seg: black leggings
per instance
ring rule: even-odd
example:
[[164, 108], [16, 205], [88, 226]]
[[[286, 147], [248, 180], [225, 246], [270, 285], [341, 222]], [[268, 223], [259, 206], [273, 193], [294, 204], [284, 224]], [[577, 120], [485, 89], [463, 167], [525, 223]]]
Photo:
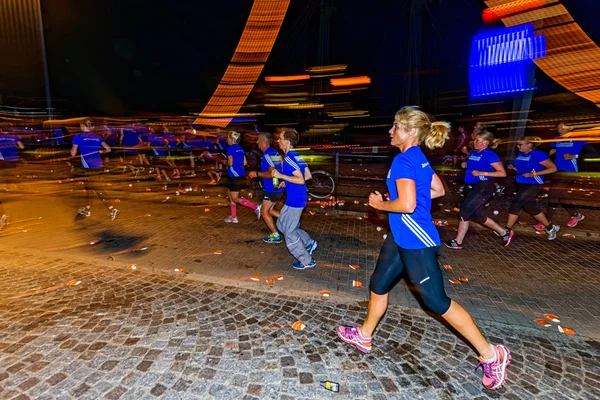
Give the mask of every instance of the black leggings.
[[393, 236], [390, 232], [382, 247], [375, 270], [370, 279], [370, 290], [374, 293], [380, 295], [387, 294], [398, 280], [405, 268], [409, 277], [427, 308], [439, 315], [443, 315], [448, 311], [451, 301], [444, 290], [443, 277], [438, 264], [437, 257], [439, 246], [420, 249], [403, 249], [394, 242]]
[[461, 221], [468, 221], [472, 220], [482, 225], [487, 219], [487, 213], [485, 212], [484, 205], [488, 203], [493, 196], [495, 189], [492, 179], [487, 181], [483, 181], [472, 184], [467, 184], [468, 189], [469, 189], [465, 199], [461, 205], [459, 215]]
[[537, 201], [537, 197], [543, 188], [543, 185], [535, 184], [519, 184], [519, 188], [516, 196], [511, 203], [509, 209], [509, 214], [518, 215], [521, 209], [523, 209], [532, 216], [538, 215], [542, 212]]
[[562, 176], [556, 174], [552, 176], [551, 182], [551, 186], [548, 198], [548, 206], [546, 212], [546, 217], [550, 222], [557, 208], [562, 205], [567, 212], [571, 212], [577, 207], [574, 205], [564, 201], [567, 195], [567, 191], [573, 186], [574, 180], [572, 177]]

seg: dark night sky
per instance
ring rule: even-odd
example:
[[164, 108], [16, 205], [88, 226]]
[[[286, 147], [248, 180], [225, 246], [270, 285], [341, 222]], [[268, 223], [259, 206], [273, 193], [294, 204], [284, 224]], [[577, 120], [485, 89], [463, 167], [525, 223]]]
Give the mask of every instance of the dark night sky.
[[[199, 111], [215, 89], [232, 56], [252, 5], [252, 0], [228, 0], [219, 2], [159, 0], [42, 0], [51, 84], [53, 97], [65, 98], [73, 112], [112, 115], [123, 115], [138, 111], [159, 111], [174, 112]], [[348, 63], [351, 74], [368, 74], [374, 81], [365, 97], [372, 108], [382, 113], [390, 112], [406, 102], [418, 102], [428, 107], [439, 91], [465, 89], [468, 84], [468, 60], [471, 38], [483, 25], [480, 17], [485, 5], [481, 0], [430, 0], [423, 12], [420, 63], [415, 62], [416, 51], [411, 47], [409, 1], [395, 0], [362, 1], [354, 0], [336, 0], [331, 22], [330, 63]], [[292, 0], [282, 29], [263, 74], [292, 74], [301, 72], [304, 66], [316, 64], [320, 38], [318, 1]], [[599, 15], [600, 2], [589, 0], [563, 1], [577, 20], [593, 39], [600, 40], [599, 29], [589, 15]], [[419, 78], [420, 87], [416, 88], [414, 76], [406, 73], [417, 68], [426, 73]], [[542, 79], [541, 90], [556, 91], [560, 88]]]

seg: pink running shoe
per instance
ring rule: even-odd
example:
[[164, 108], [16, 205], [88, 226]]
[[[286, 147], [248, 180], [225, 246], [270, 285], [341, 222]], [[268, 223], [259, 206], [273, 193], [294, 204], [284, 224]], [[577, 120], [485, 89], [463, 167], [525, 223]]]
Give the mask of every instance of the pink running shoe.
[[362, 352], [367, 354], [371, 353], [371, 338], [365, 338], [360, 334], [358, 324], [349, 323], [342, 326], [337, 326], [336, 331], [337, 335], [346, 343], [354, 346]]
[[545, 226], [541, 223], [540, 223], [536, 225], [534, 225], [534, 229], [537, 231], [543, 231], [545, 230]]
[[574, 227], [581, 221], [585, 219], [585, 217], [584, 215], [580, 213], [576, 213], [570, 218], [567, 224], [568, 227]]
[[489, 390], [497, 390], [502, 388], [506, 381], [507, 373], [506, 369], [510, 363], [511, 357], [509, 349], [501, 345], [492, 345], [495, 355], [494, 361], [485, 361], [480, 356], [479, 362], [476, 368], [477, 369], [481, 366], [483, 369], [484, 375], [482, 381], [485, 388]]

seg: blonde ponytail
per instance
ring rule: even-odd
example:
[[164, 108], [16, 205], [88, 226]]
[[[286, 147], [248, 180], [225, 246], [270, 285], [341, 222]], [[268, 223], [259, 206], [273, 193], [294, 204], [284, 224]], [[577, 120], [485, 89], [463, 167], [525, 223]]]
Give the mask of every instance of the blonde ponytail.
[[440, 121], [431, 123], [428, 115], [415, 106], [406, 106], [399, 110], [395, 116], [395, 120], [407, 126], [409, 130], [414, 128], [417, 132], [418, 145], [423, 144], [430, 149], [438, 148], [442, 147], [447, 139], [449, 139], [450, 124], [448, 122]]

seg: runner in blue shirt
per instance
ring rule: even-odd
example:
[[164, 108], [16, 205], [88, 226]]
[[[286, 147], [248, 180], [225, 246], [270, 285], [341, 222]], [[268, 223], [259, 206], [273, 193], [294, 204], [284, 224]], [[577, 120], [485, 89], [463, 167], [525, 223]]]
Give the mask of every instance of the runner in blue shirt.
[[151, 154], [152, 166], [154, 167], [156, 174], [158, 180], [162, 180], [171, 181], [164, 168], [167, 164], [167, 149], [169, 142], [167, 137], [164, 132], [163, 128], [160, 127], [155, 131], [151, 129], [148, 138], [148, 143], [151, 149]]
[[279, 217], [280, 213], [275, 208], [276, 203], [280, 201], [283, 195], [284, 189], [279, 187], [281, 185], [278, 181], [275, 187], [270, 169], [274, 168], [280, 172], [282, 171], [282, 159], [278, 151], [271, 147], [273, 142], [273, 137], [270, 133], [264, 132], [260, 132], [257, 143], [259, 148], [263, 153], [261, 161], [261, 172], [251, 171], [248, 177], [253, 178], [258, 177], [262, 179], [263, 185], [263, 198], [261, 212], [264, 221], [272, 233], [262, 239], [268, 243], [281, 243], [282, 239], [276, 227], [273, 217]]
[[[549, 154], [551, 156], [555, 154], [555, 163], [558, 173], [552, 175], [551, 182], [551, 186], [548, 198], [548, 206], [546, 210], [546, 218], [551, 221], [558, 207], [562, 206], [571, 216], [567, 224], [568, 227], [574, 227], [586, 217], [578, 211], [576, 205], [566, 201], [567, 191], [574, 185], [575, 177], [571, 176], [565, 176], [559, 173], [564, 172], [571, 173], [578, 172], [578, 160], [581, 150], [589, 143], [586, 141], [573, 140], [569, 141], [559, 141], [551, 143], [552, 148]], [[571, 132], [574, 129], [561, 122], [557, 128], [559, 135], [556, 139], [560, 139], [565, 135]], [[543, 230], [544, 226], [540, 224], [533, 227], [537, 230]]]
[[532, 140], [540, 140], [540, 138], [524, 137], [517, 142], [518, 150], [518, 155], [513, 164], [508, 166], [509, 169], [516, 170], [517, 174], [516, 179], [518, 190], [517, 194], [510, 205], [508, 219], [505, 227], [510, 230], [518, 220], [520, 210], [523, 209], [545, 227], [548, 236], [548, 240], [554, 240], [561, 227], [550, 223], [540, 208], [537, 201], [537, 197], [543, 189], [544, 179], [544, 175], [552, 174], [557, 170], [555, 164], [550, 160], [546, 154], [535, 149]]
[[86, 206], [79, 209], [77, 217], [81, 217], [85, 218], [91, 216], [91, 209], [94, 193], [106, 205], [109, 211], [109, 215], [112, 221], [116, 218], [119, 212], [105, 194], [105, 189], [102, 178], [103, 170], [103, 166], [101, 154], [106, 154], [111, 152], [110, 146], [104, 141], [102, 137], [92, 132], [93, 127], [90, 120], [86, 120], [80, 124], [82, 133], [75, 135], [72, 142], [71, 156], [75, 157], [79, 151], [82, 167], [78, 174], [83, 180], [86, 193]]
[[[17, 149], [24, 149], [24, 146], [19, 137], [14, 135], [8, 134], [4, 132], [0, 129], [0, 181], [5, 184], [10, 184], [11, 181], [15, 179], [15, 175], [13, 172], [17, 166], [19, 158], [18, 151]], [[5, 212], [2, 201], [0, 199], [0, 230], [9, 224], [11, 219]]]
[[365, 353], [371, 353], [373, 332], [387, 309], [389, 291], [405, 269], [409, 277], [426, 306], [432, 311], [440, 315], [470, 343], [479, 354], [479, 366], [484, 367], [483, 385], [490, 390], [500, 389], [506, 381], [506, 369], [511, 357], [509, 349], [502, 345], [489, 345], [467, 311], [457, 303], [449, 299], [445, 292], [442, 275], [437, 258], [440, 241], [438, 233], [431, 219], [430, 210], [432, 199], [445, 195], [443, 184], [430, 165], [419, 146], [423, 143], [428, 149], [441, 148], [448, 137], [450, 125], [444, 121], [431, 123], [427, 115], [416, 107], [404, 107], [396, 113], [393, 126], [389, 132], [392, 145], [399, 148], [401, 153], [396, 156], [386, 179], [391, 201], [384, 201], [379, 191], [369, 195], [369, 205], [375, 209], [388, 212], [391, 231], [382, 247], [376, 267], [370, 282], [370, 299], [366, 319], [362, 325], [352, 323], [337, 327], [336, 333], [345, 342]]
[[119, 141], [119, 146], [121, 147], [123, 156], [123, 163], [124, 161], [123, 169], [124, 173], [128, 166], [133, 173], [134, 169], [133, 165], [137, 159], [139, 162], [138, 152], [138, 146], [142, 144], [139, 134], [131, 127], [120, 128]]
[[257, 219], [261, 217], [261, 205], [258, 206], [244, 198], [240, 199], [239, 195], [239, 191], [246, 186], [246, 176], [245, 167], [247, 164], [244, 151], [239, 145], [241, 134], [232, 130], [227, 137], [227, 142], [229, 146], [226, 153], [227, 157], [227, 171], [229, 176], [228, 187], [228, 196], [230, 201], [231, 215], [224, 220], [226, 223], [238, 223], [237, 212], [237, 204], [250, 208], [255, 212]]
[[468, 191], [459, 211], [459, 224], [456, 238], [444, 243], [446, 247], [453, 249], [462, 249], [462, 244], [469, 227], [469, 221], [472, 220], [491, 229], [498, 235], [502, 237], [505, 246], [509, 245], [514, 234], [513, 230], [507, 230], [501, 227], [494, 221], [488, 217], [484, 207], [494, 195], [495, 189], [493, 177], [506, 177], [506, 172], [498, 155], [491, 149], [497, 147], [498, 141], [490, 132], [483, 130], [476, 137], [474, 141], [474, 147], [463, 167], [466, 167], [465, 184]]
[[316, 261], [311, 257], [319, 244], [300, 228], [300, 219], [307, 202], [308, 195], [305, 181], [312, 178], [309, 169], [301, 155], [292, 148], [299, 142], [299, 133], [293, 128], [284, 128], [279, 137], [279, 146], [285, 155], [281, 172], [274, 167], [270, 168], [272, 177], [285, 182], [286, 202], [280, 213], [276, 226], [283, 233], [288, 250], [298, 260], [292, 263], [292, 267], [296, 269], [307, 269], [316, 267]]

